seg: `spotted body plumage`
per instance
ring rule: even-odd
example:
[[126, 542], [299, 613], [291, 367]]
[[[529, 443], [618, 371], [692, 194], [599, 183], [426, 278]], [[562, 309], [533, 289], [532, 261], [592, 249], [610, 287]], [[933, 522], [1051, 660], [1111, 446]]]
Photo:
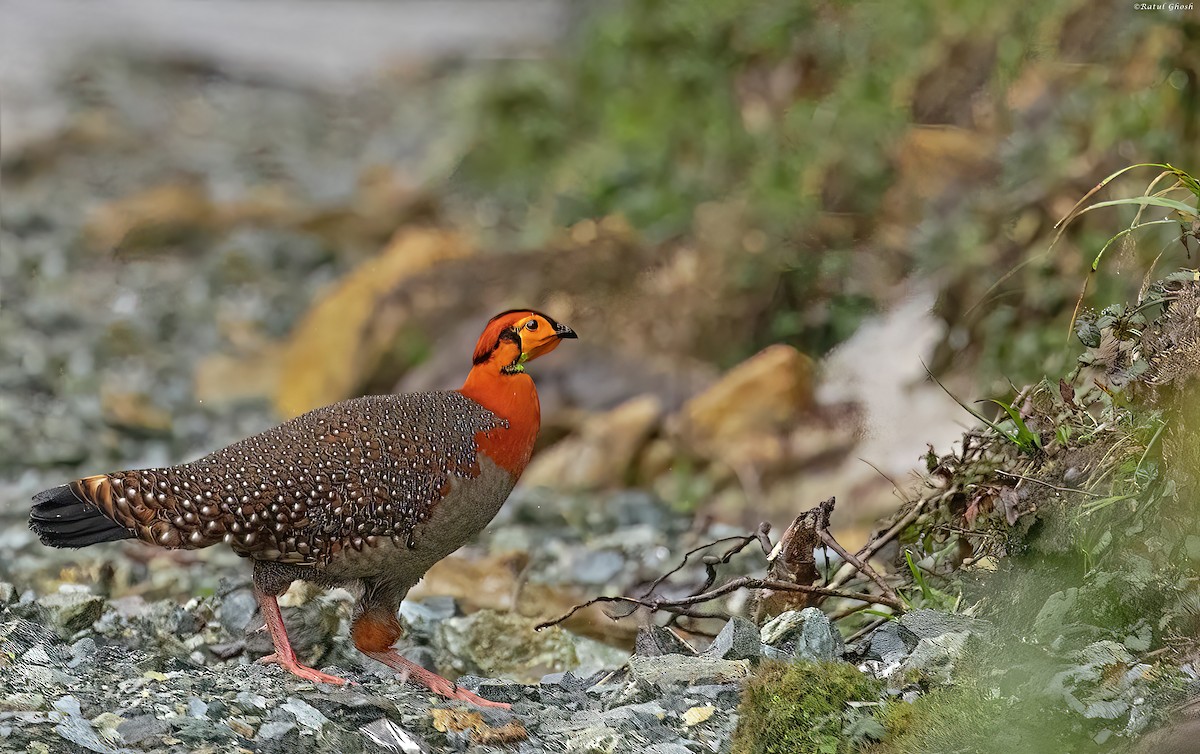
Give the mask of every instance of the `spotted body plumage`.
[[168, 548], [198, 548], [224, 541], [243, 557], [323, 568], [345, 550], [377, 546], [384, 540], [413, 547], [416, 528], [445, 494], [453, 479], [474, 478], [481, 471], [474, 437], [507, 426], [507, 422], [456, 391], [359, 398], [318, 409], [190, 463], [167, 468], [119, 472], [107, 475], [112, 493], [95, 501], [114, 521], [133, 530], [140, 539]]

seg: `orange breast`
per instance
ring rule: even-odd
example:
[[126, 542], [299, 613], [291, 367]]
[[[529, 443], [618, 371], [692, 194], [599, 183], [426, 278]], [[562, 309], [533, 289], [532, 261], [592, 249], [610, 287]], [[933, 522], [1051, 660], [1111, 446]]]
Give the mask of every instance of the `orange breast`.
[[529, 462], [540, 426], [540, 404], [532, 378], [523, 373], [508, 375], [480, 375], [476, 380], [474, 371], [460, 391], [463, 395], [474, 400], [507, 422], [508, 426], [475, 434], [478, 450], [517, 478]]

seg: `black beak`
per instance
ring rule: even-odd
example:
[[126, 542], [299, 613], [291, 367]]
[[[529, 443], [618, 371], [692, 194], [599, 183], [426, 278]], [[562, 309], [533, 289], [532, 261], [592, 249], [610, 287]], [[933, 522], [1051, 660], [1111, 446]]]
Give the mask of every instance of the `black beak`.
[[560, 323], [555, 323], [554, 328], [555, 334], [561, 339], [577, 339], [578, 337], [576, 333], [569, 327]]

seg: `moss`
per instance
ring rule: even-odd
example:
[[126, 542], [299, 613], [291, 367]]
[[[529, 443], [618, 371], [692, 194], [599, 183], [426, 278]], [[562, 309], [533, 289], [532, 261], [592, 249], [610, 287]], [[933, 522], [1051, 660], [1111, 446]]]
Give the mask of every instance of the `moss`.
[[883, 743], [869, 749], [870, 754], [916, 754], [920, 752], [934, 752], [945, 753], [969, 750], [980, 743], [971, 732], [979, 730], [979, 721], [991, 712], [987, 701], [976, 690], [938, 689], [922, 696], [912, 703], [897, 701], [889, 702], [878, 717], [888, 733]]
[[768, 661], [763, 663], [746, 685], [738, 711], [739, 717], [732, 741], [732, 753], [740, 754], [843, 754], [855, 751], [857, 747], [851, 737], [844, 735], [844, 729], [864, 716], [846, 705], [851, 701], [876, 702], [882, 685], [846, 663], [791, 663]]

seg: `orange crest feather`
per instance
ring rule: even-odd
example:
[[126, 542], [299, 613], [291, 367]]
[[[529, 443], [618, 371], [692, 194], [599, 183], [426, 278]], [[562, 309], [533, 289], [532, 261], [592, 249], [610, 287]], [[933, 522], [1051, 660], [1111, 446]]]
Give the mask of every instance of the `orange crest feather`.
[[495, 316], [488, 322], [476, 344], [473, 356], [473, 363], [478, 364], [486, 360], [496, 348], [502, 332], [535, 313], [530, 310], [515, 309], [503, 312]]

